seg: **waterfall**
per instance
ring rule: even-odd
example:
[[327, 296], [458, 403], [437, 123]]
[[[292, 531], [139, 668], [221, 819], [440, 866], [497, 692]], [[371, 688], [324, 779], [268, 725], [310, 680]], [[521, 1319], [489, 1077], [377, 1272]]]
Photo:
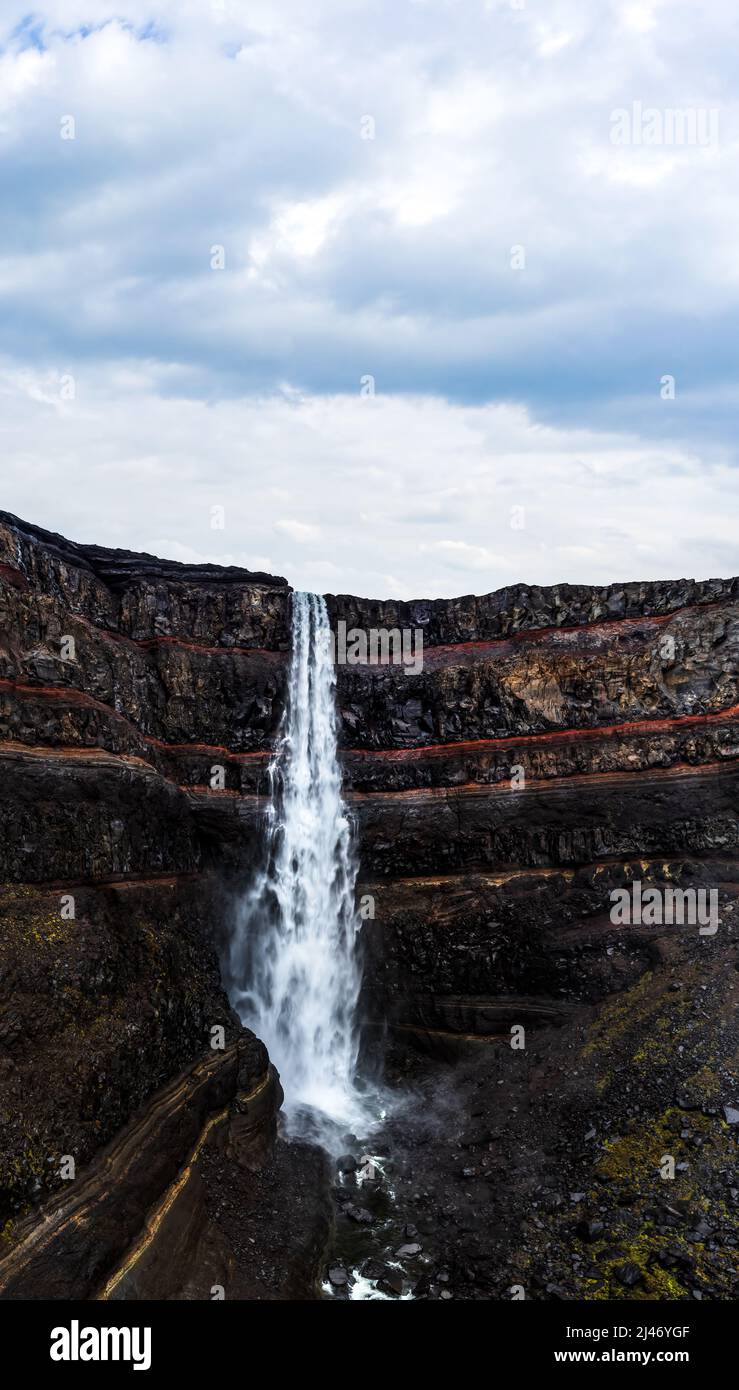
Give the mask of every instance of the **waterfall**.
[[356, 865], [350, 822], [342, 799], [334, 701], [335, 673], [328, 615], [323, 597], [295, 592], [292, 603], [292, 651], [287, 702], [270, 771], [271, 792], [266, 861], [243, 902], [231, 946], [230, 966], [231, 1000], [242, 1021], [263, 1039], [282, 1079], [288, 1117], [310, 1106], [339, 1123], [352, 1125], [362, 1119], [362, 1105], [354, 1083], [357, 1048], [355, 1016], [361, 975], [358, 953], [358, 921], [355, 906]]

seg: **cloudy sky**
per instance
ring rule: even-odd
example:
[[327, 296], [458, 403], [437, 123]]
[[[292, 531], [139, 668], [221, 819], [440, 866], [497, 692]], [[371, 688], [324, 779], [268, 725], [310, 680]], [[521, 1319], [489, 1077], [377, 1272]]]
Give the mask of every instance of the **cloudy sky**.
[[36, 6], [4, 0], [0, 14], [0, 288], [3, 330], [0, 346], [1, 506], [76, 539], [269, 569], [310, 590], [410, 597], [482, 592], [511, 582], [604, 581], [736, 573], [737, 459], [736, 445], [739, 170], [739, 107], [735, 77], [739, 14], [734, 0], [462, 0], [43, 0]]

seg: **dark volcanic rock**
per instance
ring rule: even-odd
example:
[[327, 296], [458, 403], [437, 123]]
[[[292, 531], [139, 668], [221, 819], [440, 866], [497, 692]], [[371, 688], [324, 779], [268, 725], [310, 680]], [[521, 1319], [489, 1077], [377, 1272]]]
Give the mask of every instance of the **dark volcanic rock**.
[[242, 1031], [222, 991], [214, 948], [208, 941], [211, 913], [220, 896], [215, 881], [186, 879], [146, 883], [74, 888], [75, 918], [62, 917], [60, 890], [23, 886], [4, 891], [0, 904], [0, 1053], [8, 1065], [1, 1094], [0, 1216], [4, 1220], [21, 1212], [31, 1196], [65, 1188], [60, 1173], [62, 1156], [70, 1155], [82, 1167], [152, 1093], [173, 1075], [208, 1052], [212, 1027], [223, 1026], [226, 1042], [235, 1041]]
[[640, 1283], [643, 1277], [642, 1272], [637, 1265], [628, 1262], [614, 1267], [614, 1273], [619, 1282], [629, 1289]]

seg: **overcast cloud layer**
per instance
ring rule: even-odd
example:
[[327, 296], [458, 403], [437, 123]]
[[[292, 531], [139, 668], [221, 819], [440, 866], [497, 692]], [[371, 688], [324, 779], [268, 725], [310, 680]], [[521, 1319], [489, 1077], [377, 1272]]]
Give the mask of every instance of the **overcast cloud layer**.
[[[0, 505], [77, 539], [269, 568], [310, 589], [404, 596], [483, 592], [509, 582], [606, 581], [735, 572], [737, 363], [739, 112], [734, 74], [739, 15], [733, 0], [715, 0], [703, 11], [691, 0], [371, 0], [43, 0], [35, 9], [5, 0], [0, 21], [0, 290], [3, 318], [0, 394], [3, 471]], [[669, 135], [673, 112], [688, 112], [678, 140]], [[613, 142], [625, 118], [632, 143]]]

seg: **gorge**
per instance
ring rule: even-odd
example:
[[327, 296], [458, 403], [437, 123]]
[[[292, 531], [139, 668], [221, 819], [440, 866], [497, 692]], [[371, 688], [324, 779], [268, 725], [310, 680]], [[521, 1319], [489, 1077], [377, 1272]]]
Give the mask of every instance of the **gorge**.
[[[730, 1298], [739, 1266], [737, 819], [739, 580], [511, 587], [482, 596], [410, 602], [294, 595], [283, 578], [82, 545], [0, 512], [0, 884], [0, 1297], [155, 1298]], [[281, 1113], [283, 1090], [329, 1109], [355, 1067], [394, 1098], [366, 1153], [361, 1113], [331, 1147]], [[718, 893], [720, 930], [708, 937], [688, 922], [658, 926], [610, 921], [611, 892], [635, 885]], [[422, 664], [331, 664], [328, 636], [347, 629], [422, 631]], [[305, 923], [321, 937], [310, 946], [331, 969], [317, 982], [301, 952]], [[351, 943], [359, 897], [372, 900], [374, 914], [361, 921], [362, 988]], [[664, 1154], [675, 1158], [673, 1179], [659, 1175]]]

